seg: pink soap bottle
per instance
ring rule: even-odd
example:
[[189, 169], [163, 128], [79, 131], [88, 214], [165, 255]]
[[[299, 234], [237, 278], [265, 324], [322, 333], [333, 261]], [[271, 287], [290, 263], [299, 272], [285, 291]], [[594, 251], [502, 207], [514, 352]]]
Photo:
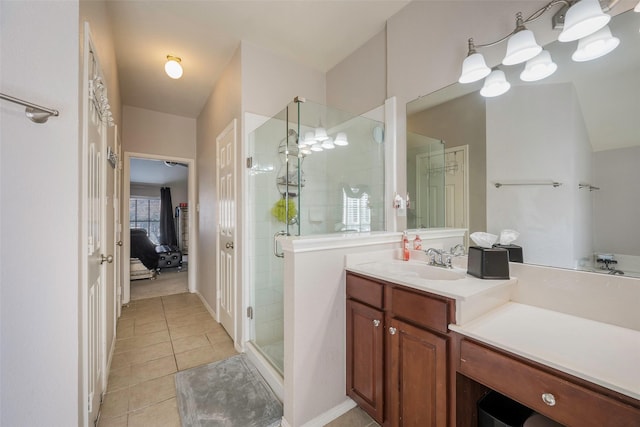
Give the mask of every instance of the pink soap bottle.
[[422, 250], [422, 241], [419, 235], [416, 235], [416, 236], [413, 242], [413, 249], [416, 250]]
[[404, 231], [403, 234], [402, 245], [403, 255], [403, 259], [404, 261], [408, 261], [410, 257], [409, 245], [409, 241], [408, 236], [406, 231]]

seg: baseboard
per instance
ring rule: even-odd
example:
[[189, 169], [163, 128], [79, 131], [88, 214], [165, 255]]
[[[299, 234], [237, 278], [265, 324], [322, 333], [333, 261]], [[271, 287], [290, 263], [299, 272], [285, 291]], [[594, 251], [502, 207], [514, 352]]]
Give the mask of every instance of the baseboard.
[[210, 306], [204, 297], [196, 290], [194, 293], [198, 296], [205, 307], [209, 313], [213, 318], [213, 319], [217, 319], [216, 314], [214, 309], [210, 307]]
[[[343, 415], [350, 410], [356, 406], [356, 404], [353, 400], [346, 396], [344, 401], [302, 425], [302, 427], [322, 427]], [[290, 426], [288, 422], [283, 417], [282, 422], [282, 426], [285, 427]]]
[[111, 366], [115, 349], [116, 343], [116, 334], [114, 330], [114, 335], [113, 335], [111, 347], [105, 368], [105, 374], [103, 384], [103, 392], [106, 392], [108, 383], [109, 373], [110, 375]]

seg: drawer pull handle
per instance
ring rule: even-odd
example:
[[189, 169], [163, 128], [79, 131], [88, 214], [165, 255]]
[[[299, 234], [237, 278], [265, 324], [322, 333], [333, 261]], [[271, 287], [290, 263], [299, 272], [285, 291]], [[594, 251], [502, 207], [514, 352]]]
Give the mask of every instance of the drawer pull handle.
[[379, 327], [380, 323], [380, 320], [376, 320], [378, 319], [374, 320], [373, 321], [374, 328], [375, 326], [376, 328]]
[[389, 332], [391, 335], [395, 335], [397, 331], [398, 330], [394, 327], [390, 327], [389, 330]]
[[543, 393], [542, 396], [542, 400], [546, 405], [551, 406], [555, 406], [556, 402], [555, 396], [553, 394], [549, 393]]

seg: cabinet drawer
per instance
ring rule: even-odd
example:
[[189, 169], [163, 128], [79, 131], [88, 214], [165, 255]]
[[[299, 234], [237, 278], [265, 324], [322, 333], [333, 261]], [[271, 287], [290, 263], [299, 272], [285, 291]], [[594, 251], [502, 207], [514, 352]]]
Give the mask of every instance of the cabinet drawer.
[[460, 348], [460, 373], [518, 401], [534, 410], [568, 426], [596, 427], [611, 426], [640, 426], [640, 409], [635, 408], [515, 359], [507, 355], [463, 339]]
[[368, 305], [378, 308], [383, 308], [383, 284], [362, 277], [347, 273], [346, 282], [346, 293], [348, 298], [354, 299], [362, 302]]
[[448, 333], [449, 316], [450, 314], [449, 305], [453, 303], [447, 301], [430, 297], [419, 293], [408, 291], [397, 287], [390, 289], [391, 295], [391, 311], [393, 316], [399, 318], [404, 319], [412, 323], [429, 328], [442, 333]]

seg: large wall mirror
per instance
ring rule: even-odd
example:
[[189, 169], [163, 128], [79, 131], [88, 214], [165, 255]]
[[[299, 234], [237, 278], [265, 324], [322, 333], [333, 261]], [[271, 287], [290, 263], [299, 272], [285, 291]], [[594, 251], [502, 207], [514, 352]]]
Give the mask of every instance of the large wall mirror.
[[417, 99], [407, 104], [407, 188], [416, 200], [408, 214], [408, 227], [460, 227], [497, 234], [504, 229], [514, 229], [521, 233], [516, 243], [523, 247], [525, 263], [599, 271], [615, 274], [637, 275], [640, 269], [640, 13], [628, 11], [613, 18], [609, 25], [613, 35], [620, 39], [619, 47], [607, 55], [589, 62], [575, 62], [570, 59], [577, 43], [552, 43], [546, 46], [559, 68], [552, 76], [534, 83], [525, 83], [518, 78], [524, 65], [502, 67], [512, 87], [506, 94], [492, 98], [484, 98], [479, 93], [483, 81], [466, 85], [456, 84]]

